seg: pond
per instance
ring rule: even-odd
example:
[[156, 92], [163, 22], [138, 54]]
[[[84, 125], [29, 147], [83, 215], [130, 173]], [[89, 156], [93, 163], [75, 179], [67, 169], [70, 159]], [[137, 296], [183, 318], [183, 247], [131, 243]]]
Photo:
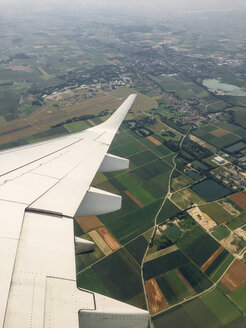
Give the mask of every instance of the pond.
[[[243, 91], [240, 87], [233, 85], [225, 83], [223, 83], [218, 79], [207, 79], [203, 81], [203, 85], [209, 89], [218, 93], [218, 90], [222, 95], [237, 96], [246, 96], [246, 91]], [[222, 92], [224, 93], [221, 93]]]

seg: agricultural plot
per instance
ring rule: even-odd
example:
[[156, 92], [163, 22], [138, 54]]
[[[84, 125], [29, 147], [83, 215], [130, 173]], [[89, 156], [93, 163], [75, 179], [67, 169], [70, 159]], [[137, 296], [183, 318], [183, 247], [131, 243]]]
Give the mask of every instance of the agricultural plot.
[[147, 240], [142, 236], [139, 236], [139, 237], [135, 239], [129, 243], [125, 245], [125, 248], [137, 262], [140, 265], [142, 261], [144, 254], [148, 244]]
[[214, 230], [213, 230], [212, 234], [218, 241], [219, 239], [219, 241], [224, 239], [230, 235], [230, 231], [226, 226], [222, 225], [218, 227]]
[[[245, 131], [246, 125], [242, 128], [238, 127], [238, 125], [236, 125], [230, 124], [226, 122], [222, 122], [218, 121], [217, 123], [216, 121], [216, 125], [224, 129], [228, 130], [228, 131], [236, 134], [244, 138], [246, 137], [246, 129]], [[238, 112], [241, 116], [246, 118], [245, 109], [241, 108]], [[235, 117], [236, 118], [236, 122], [241, 126], [245, 124], [243, 120], [241, 121], [237, 121], [237, 118]], [[235, 111], [235, 108], [234, 109]]]
[[232, 217], [219, 203], [215, 202], [214, 202], [212, 203], [211, 203], [203, 205], [200, 206], [201, 211], [205, 213], [217, 223], [217, 224], [221, 224], [230, 220]]
[[198, 181], [202, 179], [204, 177], [197, 172], [193, 170], [186, 170], [185, 173], [187, 175], [192, 179], [196, 181]]
[[119, 212], [108, 215], [100, 216], [100, 220], [104, 223], [112, 234], [116, 237], [119, 242], [123, 245], [152, 227], [154, 222], [154, 218], [161, 204], [161, 199], [142, 208], [125, 215], [121, 211], [122, 215], [119, 215]]
[[207, 234], [203, 229], [196, 225], [193, 230], [188, 232], [181, 238], [177, 241], [177, 245], [189, 258], [193, 260], [198, 267], [201, 267], [212, 255], [219, 248], [220, 244]]
[[153, 260], [145, 263], [143, 269], [145, 281], [150, 279], [158, 276], [164, 273], [179, 267], [189, 262], [189, 259], [180, 251], [178, 250]]
[[243, 213], [236, 217], [230, 220], [227, 224], [228, 228], [230, 228], [230, 229], [234, 230], [244, 225], [245, 223], [246, 225], [246, 212], [244, 213]]
[[242, 286], [246, 284], [246, 265], [245, 265], [241, 262], [239, 260], [235, 260], [221, 280], [222, 284], [224, 285], [232, 292], [236, 290]]
[[164, 233], [168, 238], [169, 239], [174, 243], [180, 238], [181, 234], [181, 232], [178, 226], [174, 224], [173, 225], [169, 225], [164, 231]]
[[230, 294], [229, 296], [243, 313], [246, 314], [246, 284], [235, 291], [231, 293]]
[[219, 280], [230, 265], [233, 262], [234, 258], [232, 254], [227, 255], [223, 260], [223, 258], [225, 253], [222, 253], [216, 260], [214, 264], [211, 266], [210, 271], [211, 272], [206, 272], [206, 274], [209, 274], [209, 277], [211, 281], [215, 283], [216, 282]]
[[[140, 275], [140, 268], [134, 260], [125, 249], [120, 249], [103, 260], [98, 262], [91, 267], [96, 273], [112, 296], [117, 299], [123, 301], [127, 301], [142, 293], [142, 287]], [[144, 297], [143, 293], [141, 297]]]
[[84, 271], [78, 274], [77, 277], [77, 285], [80, 289], [81, 288], [96, 292], [103, 295], [111, 297], [111, 295], [109, 291], [105, 286], [99, 277], [93, 269], [89, 268]]
[[203, 204], [206, 202], [196, 193], [192, 190], [188, 188], [185, 189], [183, 189], [172, 194], [171, 199], [179, 208], [184, 209], [185, 209], [193, 205], [194, 204], [199, 204], [197, 205]]
[[193, 288], [191, 286], [185, 279], [178, 269], [176, 269], [171, 271], [170, 271], [165, 274], [167, 280], [171, 286], [172, 286], [176, 293], [177, 299], [178, 300], [182, 300], [191, 296], [195, 294], [195, 292]]
[[205, 290], [209, 288], [212, 284], [205, 274], [200, 271], [192, 262], [189, 263], [179, 268], [179, 270], [184, 277], [196, 292], [196, 293], [200, 293]]
[[145, 149], [144, 145], [143, 145], [136, 140], [134, 140], [128, 143], [125, 143], [114, 148], [111, 148], [110, 152], [115, 155], [128, 158], [128, 157], [137, 153], [145, 150]]
[[151, 279], [145, 282], [145, 286], [148, 302], [149, 304], [150, 314], [153, 315], [165, 309], [169, 306], [167, 301], [165, 297], [159, 287], [155, 279]]
[[246, 211], [246, 194], [242, 192], [241, 192], [234, 194], [230, 196], [230, 198], [233, 202]]
[[227, 188], [222, 185], [211, 179], [207, 179], [200, 182], [199, 182], [193, 186], [192, 185], [192, 189], [198, 193], [201, 197], [207, 201], [213, 201], [219, 199], [228, 195], [232, 192]]
[[69, 132], [75, 132], [87, 129], [88, 128], [92, 126], [86, 122], [88, 121], [77, 121], [79, 122], [74, 122], [67, 124], [64, 125], [64, 126], [67, 130]]
[[152, 162], [158, 159], [158, 157], [152, 152], [148, 150], [145, 150], [145, 151], [138, 153], [130, 157], [130, 163], [131, 167], [137, 167], [141, 165], [144, 165], [150, 162]]
[[180, 210], [173, 202], [168, 199], [166, 199], [166, 201], [160, 213], [159, 214], [157, 221], [159, 223], [163, 222], [168, 219], [174, 216], [180, 212]]
[[240, 312], [233, 303], [228, 300], [217, 288], [206, 294], [201, 296], [200, 298], [205, 305], [207, 306], [207, 308], [211, 310], [223, 325], [228, 324], [232, 322], [236, 319], [241, 316]]
[[[95, 248], [94, 252], [90, 253], [82, 254], [83, 255], [76, 256], [76, 271], [79, 272], [83, 270], [89, 266], [105, 256], [103, 252], [101, 250], [97, 245], [95, 242]], [[94, 240], [87, 235], [83, 235], [82, 238], [92, 241]]]
[[197, 299], [192, 300], [167, 311], [154, 317], [154, 324], [155, 328], [161, 328], [166, 327], [179, 328], [182, 322], [182, 327], [197, 328], [208, 328], [206, 327], [215, 328], [220, 327], [220, 322], [217, 318], [204, 304], [199, 298], [195, 298]]
[[223, 130], [223, 134], [222, 135], [222, 130], [210, 125], [205, 125], [192, 132], [194, 135], [200, 138], [210, 144], [220, 149], [231, 145], [241, 140], [241, 137], [239, 137], [233, 134], [228, 131]]
[[233, 144], [232, 145], [225, 148], [224, 150], [229, 153], [231, 154], [236, 153], [246, 148], [246, 144], [242, 141], [238, 141], [240, 142], [237, 142]]
[[103, 224], [97, 217], [93, 216], [88, 216], [90, 217], [84, 217], [76, 218], [76, 221], [84, 233], [87, 233], [93, 230], [103, 226]]
[[172, 191], [176, 191], [184, 187], [193, 183], [193, 180], [190, 178], [182, 174], [182, 175], [177, 176], [179, 177], [172, 178], [171, 183], [171, 189]]

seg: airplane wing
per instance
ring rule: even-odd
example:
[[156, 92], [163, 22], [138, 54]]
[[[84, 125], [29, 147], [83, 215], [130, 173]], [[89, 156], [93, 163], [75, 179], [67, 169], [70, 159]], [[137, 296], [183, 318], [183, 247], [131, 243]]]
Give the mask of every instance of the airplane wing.
[[80, 254], [89, 250], [94, 246], [90, 242], [74, 237], [73, 220], [75, 216], [86, 216], [103, 214], [119, 209], [121, 205], [121, 197], [89, 186], [98, 170], [102, 172], [127, 168], [130, 161], [107, 153], [110, 145], [120, 125], [135, 99], [136, 95], [130, 95], [112, 116], [105, 122], [89, 129], [52, 140], [0, 152], [0, 254], [1, 258], [0, 273], [0, 327], [11, 328], [42, 328], [59, 328], [98, 327], [102, 328], [119, 327], [147, 327], [149, 319], [148, 312], [90, 291], [78, 289], [76, 283], [75, 253]]

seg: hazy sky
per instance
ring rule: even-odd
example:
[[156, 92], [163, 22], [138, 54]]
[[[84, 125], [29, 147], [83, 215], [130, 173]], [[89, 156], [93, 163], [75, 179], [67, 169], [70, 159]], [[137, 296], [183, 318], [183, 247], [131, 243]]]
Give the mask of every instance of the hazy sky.
[[110, 6], [113, 8], [131, 8], [135, 10], [147, 9], [148, 10], [152, 9], [153, 11], [164, 10], [180, 11], [201, 10], [213, 10], [242, 9], [240, 8], [246, 9], [246, 0], [0, 0], [0, 7], [7, 7], [11, 6], [26, 7], [27, 5], [31, 7], [35, 6], [36, 7], [53, 7], [54, 5], [59, 6], [59, 8], [86, 6], [95, 7], [95, 8], [102, 7], [106, 7]]

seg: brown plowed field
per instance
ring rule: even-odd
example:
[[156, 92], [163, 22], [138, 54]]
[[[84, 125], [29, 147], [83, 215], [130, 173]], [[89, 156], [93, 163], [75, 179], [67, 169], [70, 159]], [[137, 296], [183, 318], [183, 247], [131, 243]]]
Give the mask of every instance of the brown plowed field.
[[229, 197], [231, 200], [243, 209], [246, 210], [246, 194], [242, 193], [244, 192], [240, 192], [235, 194], [234, 194]]
[[152, 315], [157, 313], [169, 307], [169, 305], [165, 297], [159, 287], [155, 279], [151, 279], [145, 282], [146, 292], [148, 300], [150, 312]]
[[245, 265], [241, 262], [239, 260], [235, 260], [235, 261], [231, 266], [226, 273], [222, 278], [221, 281], [230, 291], [234, 291], [240, 287], [246, 284], [246, 265]]
[[229, 132], [223, 129], [219, 128], [209, 133], [219, 138], [224, 136], [228, 134], [229, 134]]
[[136, 204], [141, 208], [145, 207], [144, 206], [141, 202], [134, 197], [130, 192], [126, 190], [126, 191], [123, 192]]
[[219, 255], [223, 252], [224, 249], [221, 245], [212, 255], [202, 266], [201, 268], [200, 268], [202, 272], [205, 272], [208, 268]]
[[103, 223], [95, 216], [90, 216], [88, 217], [84, 217], [76, 218], [76, 220], [80, 226], [82, 230], [86, 233], [87, 233], [93, 230], [98, 229], [98, 228], [103, 226]]
[[147, 139], [154, 143], [154, 144], [158, 146], [162, 145], [162, 143], [155, 138], [151, 136], [148, 136]]
[[103, 227], [101, 227], [96, 230], [98, 233], [103, 239], [111, 249], [113, 251], [114, 251], [120, 248], [121, 246], [120, 244], [108, 230], [104, 225]]

